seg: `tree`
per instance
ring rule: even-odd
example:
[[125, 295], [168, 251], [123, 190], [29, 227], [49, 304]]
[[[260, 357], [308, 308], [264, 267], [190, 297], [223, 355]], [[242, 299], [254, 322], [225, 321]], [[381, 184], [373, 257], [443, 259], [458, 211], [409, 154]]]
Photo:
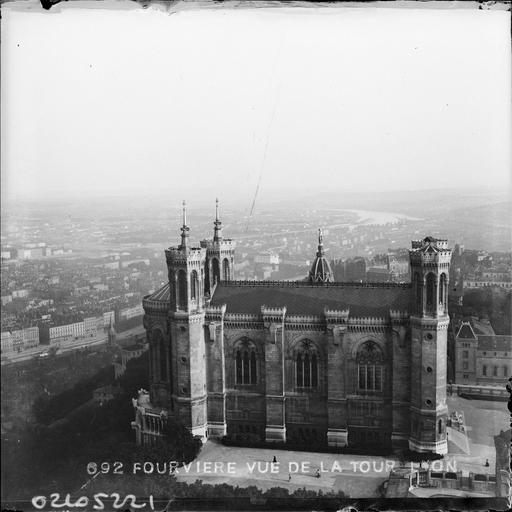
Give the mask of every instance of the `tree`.
[[510, 313], [512, 309], [512, 291], [508, 291], [497, 287], [487, 287], [477, 289], [467, 290], [464, 294], [462, 312], [462, 316], [474, 316], [488, 319], [495, 330], [496, 334], [512, 334], [512, 325]]

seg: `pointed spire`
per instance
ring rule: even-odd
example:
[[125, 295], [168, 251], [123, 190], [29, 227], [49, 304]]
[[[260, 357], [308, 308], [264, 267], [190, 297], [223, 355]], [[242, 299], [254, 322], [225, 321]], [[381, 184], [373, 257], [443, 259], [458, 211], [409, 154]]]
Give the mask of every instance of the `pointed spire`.
[[318, 248], [315, 259], [309, 273], [309, 282], [313, 284], [333, 283], [333, 276], [330, 265], [325, 255], [323, 244], [323, 234], [322, 229], [318, 229]]
[[183, 225], [181, 229], [182, 234], [181, 235], [181, 243], [180, 248], [182, 249], [186, 249], [188, 244], [187, 245], [187, 240], [189, 236], [188, 231], [189, 233], [189, 227], [187, 226], [186, 211], [186, 204], [184, 200], [183, 201], [182, 205], [183, 207]]
[[214, 242], [218, 242], [218, 241], [222, 240], [222, 229], [221, 225], [222, 225], [221, 221], [219, 219], [219, 202], [217, 197], [216, 202], [216, 215], [214, 223], [214, 239], [213, 237]]
[[323, 241], [323, 233], [321, 228], [319, 228], [318, 231], [318, 250], [316, 255], [319, 257], [323, 257], [324, 256]]

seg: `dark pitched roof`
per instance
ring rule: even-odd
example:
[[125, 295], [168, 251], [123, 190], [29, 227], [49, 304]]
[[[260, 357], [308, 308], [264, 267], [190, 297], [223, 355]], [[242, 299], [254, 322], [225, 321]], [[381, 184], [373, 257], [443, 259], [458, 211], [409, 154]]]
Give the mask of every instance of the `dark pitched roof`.
[[310, 285], [302, 283], [278, 282], [261, 282], [252, 284], [248, 282], [228, 283], [219, 283], [210, 304], [218, 306], [226, 303], [228, 313], [260, 314], [262, 305], [269, 307], [279, 307], [286, 306], [288, 315], [322, 315], [325, 308], [341, 310], [350, 308], [350, 316], [388, 316], [390, 309], [408, 310], [410, 295], [410, 287], [406, 285], [398, 285], [390, 286], [375, 284], [371, 285], [345, 284], [338, 283], [331, 285]]
[[511, 352], [512, 354], [512, 335], [496, 335], [492, 336], [484, 335], [480, 335], [478, 338], [478, 350], [500, 351]]
[[470, 339], [476, 340], [477, 338], [469, 322], [463, 322], [456, 336], [457, 338]]
[[486, 321], [472, 319], [471, 322], [475, 334], [480, 335], [495, 335], [494, 329], [493, 328], [489, 321], [485, 322]]

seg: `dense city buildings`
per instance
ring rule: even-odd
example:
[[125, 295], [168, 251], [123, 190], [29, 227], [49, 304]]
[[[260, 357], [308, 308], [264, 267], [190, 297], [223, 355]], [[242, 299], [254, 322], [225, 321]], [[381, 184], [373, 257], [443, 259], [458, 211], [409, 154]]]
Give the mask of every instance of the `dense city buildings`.
[[449, 271], [451, 252], [446, 241], [430, 237], [413, 242], [408, 254], [413, 278], [411, 283], [335, 283], [321, 236], [308, 279], [299, 281], [236, 281], [234, 269], [235, 243], [222, 237], [220, 220], [216, 219], [213, 239], [194, 246], [189, 239], [189, 229], [184, 215], [180, 245], [165, 250], [169, 280], [162, 288], [144, 298], [144, 324], [150, 345], [150, 396], [140, 393], [133, 425], [138, 441], [151, 443], [160, 435], [164, 416], [177, 416], [196, 434], [204, 439], [242, 434], [267, 443], [292, 442], [307, 445], [344, 446], [405, 447], [417, 451], [447, 452], [446, 359]]
[[475, 289], [489, 287], [500, 287], [508, 290], [512, 289], [512, 263], [510, 254], [497, 252], [491, 253], [484, 250], [467, 250], [462, 246], [457, 245], [455, 250], [452, 270], [456, 275], [461, 289]]
[[[50, 254], [33, 259], [20, 258], [18, 253], [10, 252], [12, 259], [2, 262], [2, 308], [1, 312], [2, 358], [40, 346], [40, 352], [49, 346], [79, 346], [83, 343], [106, 338], [105, 332], [112, 323], [122, 330], [142, 324], [141, 297], [161, 285], [164, 273], [154, 261], [152, 249], [132, 249], [132, 251], [110, 251], [95, 257], [85, 257], [77, 252], [66, 256]], [[112, 262], [116, 264], [116, 269], [108, 267]]]
[[410, 275], [408, 253], [406, 249], [401, 248], [399, 249], [389, 249], [386, 254], [378, 254], [369, 258], [360, 257], [350, 258], [346, 260], [333, 260], [332, 263], [335, 279], [338, 281], [355, 282], [410, 282]]

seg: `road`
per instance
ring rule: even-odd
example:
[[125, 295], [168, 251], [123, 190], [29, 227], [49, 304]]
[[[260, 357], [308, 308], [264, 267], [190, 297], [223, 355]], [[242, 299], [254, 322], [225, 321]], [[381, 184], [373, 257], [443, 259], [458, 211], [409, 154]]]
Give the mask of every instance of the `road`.
[[[107, 334], [102, 333], [92, 337], [75, 340], [66, 341], [60, 344], [57, 355], [71, 351], [90, 347], [106, 343], [108, 338]], [[50, 350], [50, 346], [46, 345], [38, 345], [40, 346], [30, 348], [18, 353], [12, 353], [7, 355], [3, 355], [1, 364], [4, 365], [25, 361], [37, 357], [41, 354]], [[143, 326], [141, 325], [129, 330], [117, 333], [117, 339], [120, 340], [126, 339], [132, 336], [143, 335], [145, 331]]]
[[[86, 338], [78, 340], [72, 340], [67, 342], [63, 342], [58, 348], [57, 354], [61, 354], [67, 352], [92, 346], [106, 343], [107, 339], [107, 335], [103, 334], [90, 338]], [[48, 345], [39, 345], [39, 346], [27, 349], [19, 353], [15, 353], [4, 356], [6, 359], [2, 360], [2, 365], [25, 361], [40, 356], [40, 354], [50, 351], [51, 347]]]

